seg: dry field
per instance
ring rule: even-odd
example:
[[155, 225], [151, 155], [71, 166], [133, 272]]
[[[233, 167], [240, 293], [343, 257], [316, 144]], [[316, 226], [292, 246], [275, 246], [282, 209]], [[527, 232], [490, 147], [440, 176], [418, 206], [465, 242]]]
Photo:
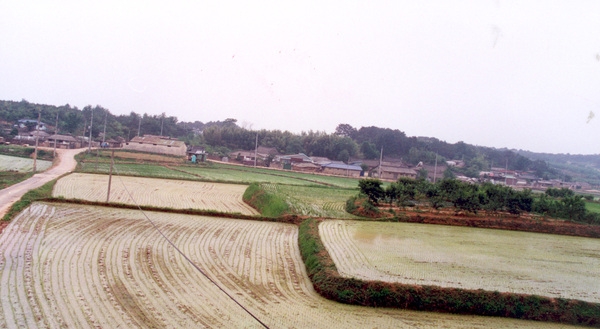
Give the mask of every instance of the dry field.
[[364, 279], [470, 289], [482, 289], [493, 291], [522, 293], [582, 300], [600, 304], [600, 239], [585, 238], [544, 234], [450, 226], [401, 223], [384, 223], [330, 220], [320, 224], [319, 229], [323, 242], [342, 276]]
[[[249, 215], [258, 215], [257, 211], [242, 201], [242, 196], [247, 186], [236, 184], [226, 184], [164, 179], [118, 176], [112, 176], [110, 202], [145, 205], [181, 209], [194, 209], [211, 210]], [[106, 202], [109, 175], [73, 173], [60, 179], [56, 184], [53, 191], [53, 196], [99, 202]]]
[[[313, 290], [302, 263], [297, 245], [298, 231], [296, 225], [147, 212], [152, 224], [138, 211], [87, 206], [35, 203], [13, 220], [0, 236], [0, 327], [63, 328], [262, 328], [260, 324], [223, 293], [228, 293], [270, 328], [540, 328], [565, 328], [561, 325], [496, 318], [490, 318], [359, 307], [339, 304], [321, 298]], [[192, 266], [156, 229], [161, 230], [198, 268]], [[198, 267], [221, 287], [221, 291], [199, 272]]]

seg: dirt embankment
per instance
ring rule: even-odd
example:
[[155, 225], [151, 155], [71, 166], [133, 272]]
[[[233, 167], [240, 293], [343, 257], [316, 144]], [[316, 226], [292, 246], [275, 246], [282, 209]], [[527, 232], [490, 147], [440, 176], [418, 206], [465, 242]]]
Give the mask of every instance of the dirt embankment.
[[510, 230], [533, 232], [597, 238], [600, 238], [600, 226], [577, 223], [562, 220], [532, 216], [527, 214], [519, 216], [512, 216], [508, 214], [485, 215], [481, 214], [455, 214], [452, 212], [442, 212], [438, 213], [428, 212], [404, 211], [401, 216], [397, 217], [399, 221], [406, 222], [461, 226]]

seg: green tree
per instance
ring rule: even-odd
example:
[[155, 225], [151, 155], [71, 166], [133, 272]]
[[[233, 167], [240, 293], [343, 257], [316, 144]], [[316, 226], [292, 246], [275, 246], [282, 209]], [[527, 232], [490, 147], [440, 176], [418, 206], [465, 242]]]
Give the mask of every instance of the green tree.
[[417, 175], [416, 178], [419, 179], [426, 180], [428, 177], [428, 172], [425, 168], [421, 168], [417, 171]]
[[451, 167], [447, 167], [443, 174], [443, 178], [444, 180], [449, 179], [451, 180], [456, 178], [456, 174], [455, 176], [453, 169]]
[[379, 151], [378, 151], [373, 143], [367, 141], [363, 141], [360, 148], [360, 151], [363, 155], [365, 159], [376, 159], [380, 156]]
[[360, 179], [358, 185], [359, 185], [360, 193], [367, 196], [369, 200], [372, 204], [377, 204], [385, 195], [384, 190], [382, 187], [382, 182], [378, 179], [366, 178], [368, 179]]

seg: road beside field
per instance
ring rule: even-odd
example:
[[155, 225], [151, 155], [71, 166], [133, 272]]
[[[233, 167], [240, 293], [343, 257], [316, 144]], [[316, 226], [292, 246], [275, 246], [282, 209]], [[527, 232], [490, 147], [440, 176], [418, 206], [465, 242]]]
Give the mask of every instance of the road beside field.
[[37, 188], [54, 179], [62, 175], [75, 169], [77, 163], [74, 157], [77, 154], [86, 150], [88, 148], [83, 148], [79, 149], [56, 149], [58, 157], [51, 168], [44, 172], [39, 173], [22, 182], [9, 187], [0, 191], [0, 218], [4, 216], [13, 203], [17, 201], [29, 190]]

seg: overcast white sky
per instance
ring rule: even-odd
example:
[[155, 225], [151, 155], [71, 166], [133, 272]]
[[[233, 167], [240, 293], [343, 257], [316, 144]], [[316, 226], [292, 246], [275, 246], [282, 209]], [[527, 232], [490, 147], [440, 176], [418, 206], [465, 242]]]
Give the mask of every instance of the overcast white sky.
[[[100, 105], [117, 115], [133, 112], [176, 116], [180, 121], [212, 121], [232, 118], [252, 129], [281, 129], [297, 133], [310, 130], [332, 132], [340, 122], [356, 127], [375, 126], [402, 130], [409, 136], [432, 136], [451, 143], [459, 141], [483, 146], [516, 148], [538, 152], [600, 154], [600, 1], [479, 1], [220, 1], [166, 1], [159, 3], [144, 1], [0, 1], [0, 99], [79, 107]], [[587, 120], [591, 111], [599, 117]]]

